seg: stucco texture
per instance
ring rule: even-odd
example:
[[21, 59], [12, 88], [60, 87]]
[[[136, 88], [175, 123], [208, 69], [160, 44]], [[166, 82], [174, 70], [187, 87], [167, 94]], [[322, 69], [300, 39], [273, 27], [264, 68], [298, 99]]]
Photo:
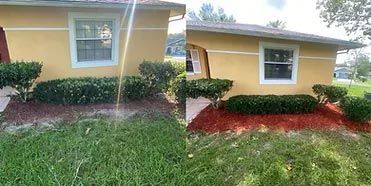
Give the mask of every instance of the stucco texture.
[[[10, 56], [11, 60], [33, 60], [43, 62], [43, 71], [38, 81], [53, 79], [70, 77], [93, 76], [99, 77], [106, 76], [118, 76], [122, 64], [124, 67], [124, 75], [134, 75], [138, 73], [138, 66], [143, 60], [158, 61], [163, 61], [167, 35], [168, 22], [170, 11], [166, 10], [137, 10], [135, 13], [134, 24], [134, 28], [158, 28], [156, 29], [144, 29], [134, 30], [130, 38], [127, 59], [124, 63], [123, 55], [127, 24], [128, 17], [124, 17], [125, 10], [117, 9], [62, 8], [44, 7], [29, 7], [7, 6], [0, 6], [0, 26], [4, 27], [6, 34]], [[68, 28], [68, 12], [83, 12], [108, 13], [120, 13], [121, 28], [119, 40], [119, 64], [115, 66], [82, 68], [72, 68], [70, 50], [69, 30], [14, 30], [14, 28]], [[6, 30], [13, 27], [13, 30]]]
[[[207, 52], [208, 59], [211, 78], [229, 79], [235, 81], [232, 90], [223, 98], [226, 99], [231, 96], [243, 94], [246, 95], [252, 95], [257, 94], [261, 95], [268, 94], [312, 94], [312, 86], [317, 83], [324, 84], [331, 84], [336, 57], [337, 47], [329, 45], [273, 39], [244, 36], [229, 34], [195, 31], [187, 31], [187, 44], [194, 45], [209, 50], [245, 52], [250, 54], [241, 54], [223, 53]], [[259, 52], [259, 42], [269, 42], [283, 44], [292, 44], [299, 45], [299, 58], [298, 65], [297, 80], [296, 84], [260, 84], [259, 63], [259, 55], [254, 54]], [[313, 59], [307, 57], [315, 57], [320, 59]], [[202, 63], [206, 63], [205, 59]]]

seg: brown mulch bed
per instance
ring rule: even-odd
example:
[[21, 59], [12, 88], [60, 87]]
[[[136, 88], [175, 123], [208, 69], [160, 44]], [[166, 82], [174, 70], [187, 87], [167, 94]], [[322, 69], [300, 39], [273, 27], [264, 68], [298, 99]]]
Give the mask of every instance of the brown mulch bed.
[[362, 124], [350, 121], [345, 117], [337, 106], [332, 104], [328, 104], [317, 108], [313, 113], [301, 114], [291, 114], [269, 115], [246, 115], [228, 112], [223, 108], [217, 110], [209, 106], [200, 112], [201, 113], [188, 124], [188, 129], [192, 131], [202, 131], [212, 133], [232, 130], [233, 131], [241, 131], [254, 129], [262, 127], [267, 127], [275, 130], [288, 132], [286, 131], [305, 129], [334, 129], [344, 127], [353, 130], [371, 132], [371, 121]]
[[[19, 124], [34, 122], [44, 122], [53, 119], [57, 119], [65, 121], [72, 121], [81, 116], [85, 113], [90, 113], [95, 112], [101, 110], [112, 109], [116, 109], [116, 104], [110, 103], [79, 105], [72, 106], [48, 104], [40, 103], [32, 101], [25, 103], [20, 103], [22, 102], [12, 100], [8, 105], [4, 113], [5, 122]], [[136, 101], [132, 101], [125, 103], [121, 103], [119, 106], [120, 111], [127, 109], [128, 110], [135, 110], [139, 112], [148, 112], [152, 111], [162, 113], [171, 113], [176, 107], [176, 105], [163, 98], [150, 98], [142, 100]]]

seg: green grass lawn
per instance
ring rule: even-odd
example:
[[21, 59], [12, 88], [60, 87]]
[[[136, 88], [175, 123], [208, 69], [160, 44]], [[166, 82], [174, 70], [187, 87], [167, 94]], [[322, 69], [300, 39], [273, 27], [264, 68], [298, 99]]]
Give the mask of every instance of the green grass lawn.
[[14, 134], [8, 134], [0, 131], [0, 185], [148, 185], [152, 184], [163, 185], [172, 185], [184, 183], [184, 175], [181, 167], [186, 156], [186, 136], [184, 128], [176, 119], [164, 117], [146, 118], [139, 117], [126, 121], [112, 121], [103, 119], [97, 120], [84, 121], [77, 123], [69, 123], [55, 129], [41, 132], [36, 130]]
[[338, 132], [305, 131], [285, 134], [270, 132], [255, 132], [245, 133], [238, 135], [234, 133], [227, 133], [208, 135], [200, 134], [191, 135], [190, 139], [189, 158], [186, 162], [186, 168], [193, 179], [188, 180], [188, 185], [371, 185], [371, 135], [359, 133], [354, 137]]
[[371, 87], [361, 86], [352, 84], [350, 88], [349, 88], [348, 84], [345, 84], [334, 81], [333, 84], [334, 85], [344, 87], [348, 89], [348, 95], [362, 97], [364, 97], [364, 93], [365, 91], [367, 92], [371, 92]]

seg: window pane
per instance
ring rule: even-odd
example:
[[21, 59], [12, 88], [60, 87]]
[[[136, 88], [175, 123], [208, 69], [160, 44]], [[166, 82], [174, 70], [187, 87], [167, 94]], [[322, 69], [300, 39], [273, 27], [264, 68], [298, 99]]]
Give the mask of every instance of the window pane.
[[112, 35], [113, 21], [93, 21], [80, 20], [76, 21], [76, 37], [79, 38], [112, 38]]
[[110, 39], [107, 39], [103, 40], [78, 40], [77, 43], [77, 48], [78, 56], [77, 54], [78, 60], [79, 62], [84, 61], [91, 61], [108, 60], [112, 60], [112, 40]]
[[274, 49], [264, 49], [264, 58], [266, 62], [281, 62], [292, 63], [293, 61], [293, 50]]
[[191, 72], [191, 73], [195, 72], [193, 70], [192, 58], [191, 57], [190, 50], [186, 50], [186, 72]]
[[265, 64], [265, 79], [287, 79], [291, 80], [292, 76], [292, 69], [293, 65], [291, 64]]
[[186, 62], [186, 72], [193, 72], [191, 73], [195, 72], [193, 70], [193, 66], [192, 61], [188, 60]]

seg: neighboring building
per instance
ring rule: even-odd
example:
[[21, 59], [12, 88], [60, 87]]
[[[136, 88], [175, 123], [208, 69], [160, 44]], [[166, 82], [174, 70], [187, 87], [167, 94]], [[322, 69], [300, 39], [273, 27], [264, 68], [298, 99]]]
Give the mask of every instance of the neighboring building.
[[247, 24], [225, 23], [197, 22], [187, 21], [187, 79], [208, 78], [214, 78], [229, 79], [234, 81], [234, 85], [232, 89], [226, 97], [242, 94], [312, 94], [312, 86], [315, 84], [331, 84], [332, 82], [337, 51], [358, 48], [364, 46], [362, 44], [341, 40], [325, 37], [254, 25]]
[[186, 38], [184, 33], [181, 33], [177, 34], [171, 34], [168, 36], [166, 50], [166, 55], [173, 56], [184, 57], [186, 53], [185, 47], [186, 43]]
[[[43, 0], [12, 0], [8, 1], [0, 1], [0, 26], [4, 29], [11, 60], [33, 60], [43, 62], [43, 71], [40, 78], [42, 80], [71, 77], [90, 76], [113, 76], [118, 75], [124, 60], [125, 42], [128, 31], [130, 14], [132, 5], [130, 0]], [[155, 0], [138, 0], [136, 6], [133, 25], [133, 30], [130, 36], [126, 62], [123, 69], [126, 75], [138, 74], [137, 66], [145, 60], [163, 61], [168, 29], [169, 17], [183, 15], [185, 11], [185, 5]]]
[[349, 79], [351, 75], [351, 70], [347, 67], [335, 67], [334, 73], [333, 77], [335, 78], [342, 79]]

